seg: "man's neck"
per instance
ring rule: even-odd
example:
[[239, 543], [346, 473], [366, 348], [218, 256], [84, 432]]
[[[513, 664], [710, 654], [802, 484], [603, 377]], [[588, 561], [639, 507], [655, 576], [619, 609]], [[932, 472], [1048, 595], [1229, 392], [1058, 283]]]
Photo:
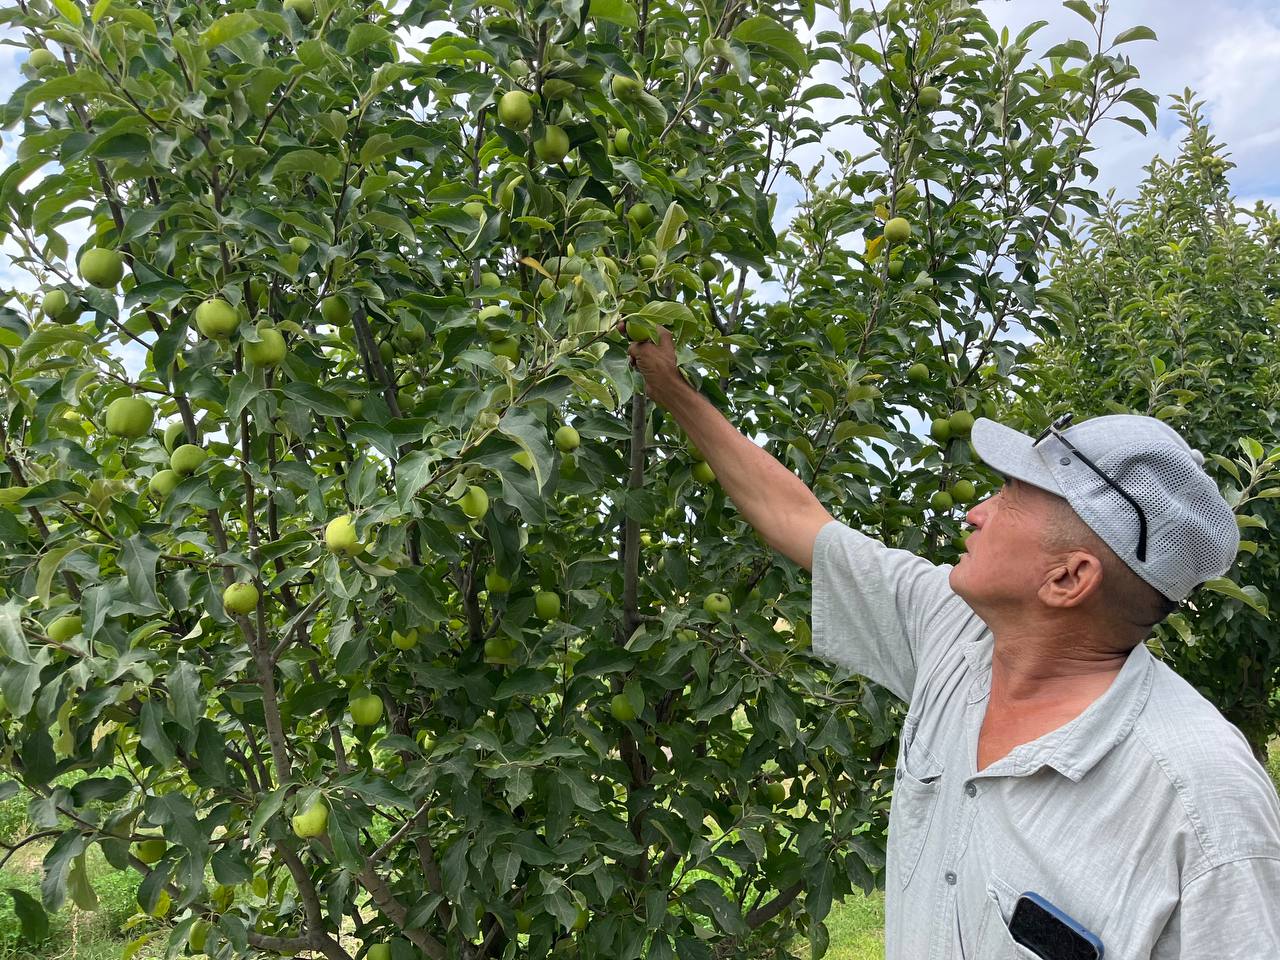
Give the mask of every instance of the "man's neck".
[[1039, 709], [1048, 710], [1091, 702], [1108, 688], [1127, 660], [1130, 651], [1123, 651], [1076, 636], [1013, 635], [995, 634], [992, 662], [991, 694], [989, 704], [999, 710], [1033, 711]]

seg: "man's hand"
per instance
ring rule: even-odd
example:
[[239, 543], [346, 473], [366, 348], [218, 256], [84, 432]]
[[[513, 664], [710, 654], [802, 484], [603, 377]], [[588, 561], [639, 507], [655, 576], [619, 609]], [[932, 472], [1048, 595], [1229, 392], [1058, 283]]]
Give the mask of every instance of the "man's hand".
[[[656, 342], [641, 340], [631, 342], [628, 350], [631, 367], [639, 370], [644, 378], [646, 395], [651, 399], [661, 403], [668, 390], [685, 382], [677, 364], [673, 338], [669, 330], [663, 326], [654, 324]], [[617, 330], [626, 336], [625, 321], [619, 321]]]

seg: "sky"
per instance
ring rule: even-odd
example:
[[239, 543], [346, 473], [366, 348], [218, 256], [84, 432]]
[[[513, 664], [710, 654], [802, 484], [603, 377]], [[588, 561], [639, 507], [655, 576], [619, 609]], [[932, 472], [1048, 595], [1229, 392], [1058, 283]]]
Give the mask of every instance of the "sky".
[[[1229, 174], [1234, 191], [1243, 203], [1280, 201], [1280, 166], [1274, 162], [1280, 142], [1280, 98], [1273, 92], [1280, 87], [1280, 4], [1273, 0], [1232, 0], [1208, 5], [1182, 0], [1115, 0], [1109, 14], [1110, 34], [1140, 24], [1153, 28], [1159, 40], [1135, 42], [1121, 48], [1141, 71], [1141, 85], [1162, 98], [1158, 129], [1144, 137], [1121, 123], [1104, 123], [1098, 133], [1098, 150], [1091, 156], [1101, 173], [1094, 187], [1102, 192], [1114, 188], [1121, 197], [1131, 195], [1143, 176], [1143, 168], [1155, 154], [1174, 155], [1183, 129], [1169, 107], [1169, 95], [1190, 86], [1205, 103], [1204, 111], [1216, 138], [1226, 143], [1229, 157], [1238, 167]], [[1007, 26], [1012, 34], [1037, 18], [1050, 21], [1033, 39], [1033, 50], [1041, 51], [1067, 37], [1083, 37], [1088, 26], [1075, 14], [1052, 0], [984, 0], [982, 6], [995, 26]], [[26, 50], [0, 44], [0, 98], [5, 99], [24, 79], [17, 69]], [[857, 148], [848, 129], [833, 131], [824, 143], [810, 145], [793, 155], [804, 170], [831, 148]], [[8, 262], [16, 248], [7, 241], [0, 248], [0, 287], [30, 290], [36, 285], [31, 277]], [[779, 178], [775, 225], [783, 228], [794, 213], [802, 192], [790, 178]], [[14, 162], [18, 131], [0, 131], [0, 169]], [[74, 252], [86, 234], [73, 225], [63, 229]], [[816, 106], [832, 115], [841, 109], [838, 100], [818, 100]], [[822, 10], [815, 31], [831, 26], [835, 18]], [[11, 45], [16, 35], [0, 29], [0, 39]], [[829, 160], [825, 171], [834, 172], [836, 164]], [[766, 283], [760, 293], [768, 299], [770, 292]], [[814, 80], [834, 80], [819, 74]]]

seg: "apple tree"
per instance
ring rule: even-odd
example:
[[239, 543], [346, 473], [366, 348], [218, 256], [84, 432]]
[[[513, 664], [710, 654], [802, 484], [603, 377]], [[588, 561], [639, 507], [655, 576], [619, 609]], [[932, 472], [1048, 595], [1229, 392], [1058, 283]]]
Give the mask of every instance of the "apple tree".
[[1200, 105], [1188, 91], [1173, 103], [1187, 132], [1174, 159], [1153, 159], [1133, 201], [1109, 200], [1088, 219], [1085, 231], [1061, 248], [1045, 295], [1053, 331], [1031, 354], [1021, 371], [1031, 389], [1021, 390], [1014, 414], [1030, 423], [1070, 407], [1079, 417], [1117, 412], [1146, 414], [1166, 420], [1203, 452], [1237, 514], [1243, 544], [1231, 577], [1212, 581], [1159, 629], [1158, 650], [1244, 733], [1264, 764], [1268, 741], [1280, 727], [1280, 646], [1268, 613], [1279, 604], [1280, 557], [1270, 533], [1280, 519], [1274, 473], [1280, 454], [1259, 441], [1275, 442], [1280, 381], [1280, 348], [1275, 337], [1280, 259], [1280, 221], [1270, 206], [1243, 207], [1232, 197], [1227, 177], [1232, 164], [1200, 114]]
[[[842, 518], [938, 559], [952, 558], [962, 506], [983, 489], [964, 442], [973, 413], [1000, 402], [1021, 349], [1008, 325], [1033, 325], [1043, 258], [1073, 207], [1091, 209], [1089, 140], [1104, 118], [1142, 124], [1154, 107], [1118, 46], [1150, 32], [1108, 30], [1102, 10], [1071, 0], [1089, 35], [1032, 56], [1033, 24], [1014, 38], [992, 29], [979, 9], [949, 0], [843, 5], [544, 0], [480, 5], [411, 0], [402, 11], [313, 0], [221, 3], [23, 0], [2, 14], [31, 52], [2, 124], [20, 138], [17, 161], [0, 175], [0, 225], [39, 289], [14, 292], [0, 317], [1, 402], [0, 750], [37, 830], [51, 833], [41, 904], [23, 903], [30, 930], [68, 897], [88, 902], [87, 850], [140, 874], [139, 910], [168, 920], [138, 937], [215, 957], [321, 955], [330, 960], [572, 955], [630, 958], [780, 956], [799, 935], [821, 957], [832, 898], [880, 883], [898, 707], [883, 689], [837, 673], [808, 655], [808, 581], [753, 536], [674, 423], [648, 403], [620, 339], [671, 328], [688, 378], [792, 466]], [[867, 142], [824, 186], [793, 155], [842, 129]], [[779, 179], [785, 172], [809, 194], [786, 232], [774, 230]], [[781, 299], [756, 289], [777, 270]]]

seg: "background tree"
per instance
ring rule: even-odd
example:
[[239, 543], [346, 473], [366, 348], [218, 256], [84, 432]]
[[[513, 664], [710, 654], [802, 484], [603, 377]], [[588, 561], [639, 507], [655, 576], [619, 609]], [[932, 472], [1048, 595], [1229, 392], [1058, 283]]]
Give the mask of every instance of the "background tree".
[[[821, 957], [831, 899], [880, 882], [897, 707], [882, 690], [832, 673], [807, 655], [810, 585], [737, 519], [698, 453], [645, 401], [614, 328], [621, 317], [634, 337], [670, 325], [687, 375], [734, 420], [767, 440], [843, 519], [938, 560], [954, 558], [962, 507], [986, 489], [965, 441], [974, 412], [989, 410], [1023, 350], [1005, 330], [1032, 321], [1044, 255], [1073, 208], [1093, 209], [1089, 138], [1107, 117], [1142, 126], [1155, 109], [1117, 45], [1151, 37], [1145, 28], [1111, 31], [1102, 10], [1072, 0], [1088, 35], [1031, 58], [1034, 24], [1012, 39], [956, 0], [833, 7], [839, 27], [801, 44], [815, 5], [548, 0], [476, 7], [413, 1], [401, 14], [316, 0], [206, 5], [24, 0], [1, 15], [28, 38], [28, 79], [3, 110], [22, 138], [17, 162], [0, 176], [0, 223], [42, 288], [0, 315], [3, 362], [3, 755], [40, 831], [55, 831], [40, 904], [20, 903], [29, 934], [67, 897], [89, 899], [85, 850], [141, 873], [140, 908], [172, 919], [168, 945], [218, 957], [316, 952], [330, 959], [573, 955], [631, 957], [777, 956], [801, 932]], [[789, 157], [828, 131], [812, 104], [843, 94], [811, 76], [819, 63], [836, 64], [854, 94], [841, 118], [875, 146], [820, 189]], [[788, 233], [774, 235], [775, 185], [784, 170], [806, 184], [810, 199]], [[766, 304], [748, 284], [778, 267], [785, 298]], [[401, 49], [392, 29], [429, 25], [438, 37]], [[56, 228], [88, 219], [89, 242], [73, 252]], [[910, 429], [930, 417], [932, 442]]]
[[1278, 455], [1267, 455], [1256, 437], [1275, 440], [1280, 390], [1280, 352], [1275, 337], [1280, 289], [1280, 224], [1268, 206], [1241, 208], [1231, 196], [1226, 174], [1231, 165], [1188, 91], [1173, 103], [1187, 133], [1174, 160], [1153, 159], [1133, 201], [1110, 198], [1058, 252], [1046, 296], [1045, 340], [1027, 357], [1013, 414], [1030, 426], [1070, 408], [1078, 418], [1116, 412], [1145, 414], [1166, 420], [1208, 457], [1238, 515], [1243, 541], [1233, 577], [1212, 582], [1159, 630], [1157, 650], [1246, 734], [1257, 756], [1265, 763], [1267, 741], [1280, 726], [1280, 643], [1267, 616], [1275, 601], [1280, 568], [1270, 532], [1279, 516], [1274, 502], [1280, 487], [1267, 484]]

